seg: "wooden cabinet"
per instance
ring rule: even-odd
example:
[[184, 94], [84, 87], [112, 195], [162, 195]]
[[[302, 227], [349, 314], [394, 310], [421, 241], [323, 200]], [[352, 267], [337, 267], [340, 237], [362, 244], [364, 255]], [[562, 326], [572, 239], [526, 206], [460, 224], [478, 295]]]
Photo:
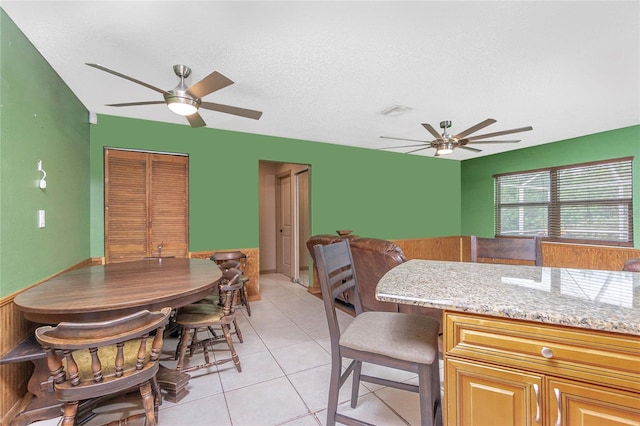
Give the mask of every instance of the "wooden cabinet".
[[[471, 426], [495, 425], [499, 426], [522, 425], [542, 425], [542, 416], [540, 398], [543, 381], [542, 376], [480, 363], [449, 359], [446, 365], [447, 373], [445, 389], [455, 392], [447, 392], [446, 403], [450, 410], [449, 417], [456, 420], [452, 424]], [[451, 412], [455, 413], [452, 418]]]
[[640, 425], [640, 395], [629, 392], [581, 383], [563, 379], [550, 378], [547, 382], [548, 396], [548, 420], [550, 425], [567, 426], [572, 425], [581, 426], [596, 425], [619, 426]]
[[445, 317], [445, 420], [448, 425], [559, 425], [640, 425], [640, 337], [557, 326], [545, 324], [446, 311]]

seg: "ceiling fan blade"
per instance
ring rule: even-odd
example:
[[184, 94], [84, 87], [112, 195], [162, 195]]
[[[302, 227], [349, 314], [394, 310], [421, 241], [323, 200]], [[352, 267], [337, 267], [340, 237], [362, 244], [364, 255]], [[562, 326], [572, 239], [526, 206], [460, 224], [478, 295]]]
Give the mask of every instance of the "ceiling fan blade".
[[391, 149], [402, 148], [413, 147], [424, 146], [428, 145], [428, 143], [425, 143], [421, 144], [409, 145], [397, 146], [389, 147], [377, 148], [380, 149]]
[[122, 78], [141, 85], [155, 91], [163, 94], [168, 93], [167, 91], [154, 86], [131, 77], [110, 69], [101, 65], [92, 63], [86, 63], [86, 65], [90, 66], [95, 68], [112, 74]]
[[220, 104], [208, 102], [201, 102], [200, 108], [231, 114], [258, 120], [261, 116], [263, 112], [253, 110], [236, 107]]
[[439, 134], [430, 124], [426, 123], [422, 123], [422, 126], [433, 135], [436, 139], [437, 140], [442, 140], [442, 135]]
[[380, 136], [380, 138], [386, 139], [399, 140], [415, 142], [423, 143], [427, 144], [431, 142], [429, 141], [418, 140], [412, 139], [400, 138], [385, 136]]
[[164, 101], [143, 101], [141, 102], [132, 102], [126, 103], [108, 104], [104, 105], [107, 106], [118, 107], [131, 106], [149, 105], [162, 104], [166, 104], [166, 102]]
[[481, 152], [482, 150], [466, 146], [462, 145], [459, 145], [458, 148], [464, 149], [476, 152]]
[[429, 146], [426, 146], [426, 147], [421, 148], [405, 152], [407, 154], [417, 152], [425, 149], [429, 149], [433, 147]]
[[452, 137], [455, 139], [460, 139], [481, 129], [495, 123], [497, 121], [494, 119], [487, 119], [461, 132], [454, 136]]
[[466, 138], [469, 142], [470, 141], [487, 138], [491, 137], [504, 135], [514, 133], [529, 131], [533, 129], [531, 126], [528, 126], [524, 127], [496, 132], [487, 134], [468, 137]]
[[190, 94], [197, 98], [201, 98], [213, 92], [228, 86], [235, 83], [225, 76], [218, 72], [215, 71], [210, 74], [194, 84], [187, 90]]
[[197, 112], [193, 114], [185, 117], [188, 121], [192, 128], [203, 127], [207, 125], [198, 112]]
[[470, 141], [464, 143], [468, 143], [477, 144], [490, 144], [509, 143], [517, 143], [521, 141], [522, 140], [489, 140], [487, 141]]

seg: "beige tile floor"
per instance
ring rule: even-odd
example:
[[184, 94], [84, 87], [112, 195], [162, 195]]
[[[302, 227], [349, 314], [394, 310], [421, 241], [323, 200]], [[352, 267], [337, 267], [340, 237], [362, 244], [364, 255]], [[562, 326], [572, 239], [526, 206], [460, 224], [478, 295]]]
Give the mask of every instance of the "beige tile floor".
[[[244, 310], [239, 310], [238, 321], [245, 342], [236, 344], [243, 370], [239, 374], [231, 363], [191, 372], [188, 395], [178, 403], [164, 401], [159, 411], [159, 425], [201, 425], [266, 426], [285, 425], [292, 426], [325, 425], [330, 365], [330, 344], [322, 300], [308, 293], [306, 288], [279, 274], [269, 274], [260, 276], [262, 300], [251, 303], [252, 317], [247, 316]], [[349, 404], [350, 384], [345, 384], [341, 393], [339, 410], [377, 425], [416, 425], [420, 423], [417, 394], [367, 383], [360, 386], [360, 396], [357, 408], [353, 410]], [[120, 416], [123, 410], [139, 410], [137, 399], [120, 401], [98, 409], [102, 414], [91, 420], [90, 425], [108, 421], [115, 415]], [[386, 376], [417, 383], [416, 375], [369, 365], [364, 367], [364, 371], [376, 371]], [[173, 354], [177, 339], [168, 339], [163, 349], [162, 363], [170, 367], [174, 365]], [[38, 426], [56, 425], [61, 419], [60, 418], [34, 423]], [[352, 320], [349, 315], [339, 312], [339, 321], [347, 325]], [[189, 362], [202, 363], [201, 355], [194, 355]], [[228, 357], [228, 350], [218, 355]]]

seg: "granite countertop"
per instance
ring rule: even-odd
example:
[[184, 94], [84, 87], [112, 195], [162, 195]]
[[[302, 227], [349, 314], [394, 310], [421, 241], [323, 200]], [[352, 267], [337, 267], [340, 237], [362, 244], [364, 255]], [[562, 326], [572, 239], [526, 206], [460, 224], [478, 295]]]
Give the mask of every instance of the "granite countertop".
[[378, 283], [375, 296], [378, 300], [495, 316], [635, 335], [640, 335], [640, 273], [515, 265], [419, 260], [411, 260], [391, 269]]

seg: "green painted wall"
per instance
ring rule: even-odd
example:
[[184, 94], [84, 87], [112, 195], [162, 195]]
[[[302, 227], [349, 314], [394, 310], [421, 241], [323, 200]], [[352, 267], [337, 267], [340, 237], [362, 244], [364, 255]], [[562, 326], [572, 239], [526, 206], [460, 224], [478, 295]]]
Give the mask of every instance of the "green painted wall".
[[[8, 295], [88, 258], [103, 256], [103, 150], [104, 146], [190, 154], [190, 251], [197, 251], [239, 247], [258, 247], [258, 164], [260, 160], [311, 164], [311, 198], [312, 234], [333, 233], [337, 229], [353, 229], [356, 234], [388, 239], [414, 238], [466, 234], [493, 235], [493, 174], [640, 154], [640, 125], [461, 162], [265, 136], [99, 115], [98, 125], [88, 125], [86, 109], [8, 17], [0, 10], [0, 297]], [[37, 160], [42, 160], [49, 186], [43, 191], [36, 186], [41, 174], [36, 169]], [[640, 162], [634, 161], [634, 198], [640, 197]], [[46, 210], [46, 228], [37, 229], [37, 209]], [[636, 208], [634, 218], [635, 230], [640, 229], [640, 209]]]
[[[462, 228], [462, 235], [477, 235], [490, 237], [494, 235], [494, 188], [493, 175], [507, 172], [529, 170], [540, 168], [632, 156], [636, 157], [633, 163], [633, 176], [634, 200], [640, 200], [640, 141], [640, 125], [624, 128], [508, 152], [464, 161], [461, 166]], [[640, 239], [637, 235], [640, 231], [640, 207], [636, 203], [634, 213], [635, 247], [640, 247]]]
[[[60, 271], [89, 257], [90, 248], [89, 231], [89, 137], [88, 112], [71, 91], [4, 12], [0, 10], [0, 285], [0, 297], [10, 294]], [[37, 160], [41, 160], [46, 174], [47, 188], [41, 191], [36, 184], [42, 175], [37, 170]], [[46, 211], [46, 228], [37, 228], [37, 212], [40, 208]]]
[[114, 147], [190, 154], [190, 251], [198, 251], [240, 247], [251, 248], [259, 246], [258, 217], [259, 188], [258, 169], [259, 160], [311, 164], [311, 234], [334, 233], [336, 229], [352, 229], [356, 234], [388, 239], [456, 235], [460, 233], [460, 162], [298, 140], [286, 139], [205, 128], [193, 129], [187, 126], [99, 115], [97, 124], [91, 127], [91, 255], [96, 257], [104, 254], [103, 177], [103, 147]]

